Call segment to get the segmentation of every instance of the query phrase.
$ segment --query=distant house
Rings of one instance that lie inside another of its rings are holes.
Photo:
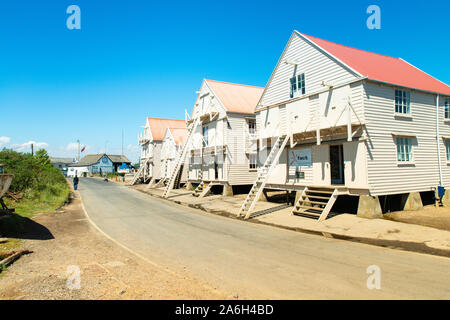
[[[162,145],[161,150],[161,161],[160,166],[161,170],[161,179],[169,179],[171,174],[174,169],[176,162],[177,156],[183,147],[186,142],[187,135],[187,131],[186,127],[184,128],[167,128]],[[188,162],[185,161],[181,168],[181,172],[179,182],[181,183],[185,183],[187,178],[187,174],[186,170],[188,167]]]
[[[190,146],[189,183],[211,183],[225,186],[250,185],[256,180],[257,168],[257,150],[251,139],[255,140],[255,116],[254,109],[264,89],[260,87],[209,80],[204,79],[202,84],[189,122],[193,122],[199,117],[201,121],[194,132],[193,142]],[[229,194],[232,188],[227,188]]]
[[[88,174],[92,174],[117,172],[117,169],[124,163],[130,166],[131,162],[128,158],[122,155],[93,154],[87,155],[81,159],[79,162],[69,165],[67,176],[84,176]]]
[[[54,157],[50,157],[51,164],[56,168],[61,170],[64,173],[66,173],[68,169],[68,166],[74,163],[76,159],[72,158],[64,158]]]
[[[135,183],[141,178],[141,182],[147,182],[153,179],[156,183],[162,178],[163,174],[161,171],[164,163],[161,159],[161,151],[167,127],[172,129],[170,130],[179,129],[185,129],[186,125],[185,120],[154,118],[148,117],[143,128],[143,132],[139,136],[139,143],[141,147],[141,152],[140,165],[143,169],[138,172],[134,180]]]

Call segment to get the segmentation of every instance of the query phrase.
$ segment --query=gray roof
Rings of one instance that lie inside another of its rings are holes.
[[[72,158],[53,157],[50,157],[51,164],[52,163],[62,163],[69,164],[74,163],[74,159]]]
[[[126,156],[122,155],[107,155],[111,160],[114,163],[131,163],[131,162]]]
[[[89,154],[91,155],[87,155],[80,159],[81,160],[77,163],[71,164],[70,166],[76,167],[83,166],[87,166],[92,165],[99,162],[99,161],[105,154]],[[106,154],[106,156],[114,163],[123,163],[123,162],[127,163],[131,163],[126,156],[120,155],[110,155]]]

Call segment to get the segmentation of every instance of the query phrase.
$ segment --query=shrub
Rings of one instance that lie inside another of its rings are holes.
[[[0,153],[0,163],[4,164],[5,172],[14,174],[14,178],[10,187],[10,192],[22,193],[25,200],[37,200],[41,203],[55,208],[62,205],[67,199],[70,193],[70,189],[62,172],[51,164],[50,159],[46,151],[42,149],[36,152],[34,156],[28,153],[22,153],[7,149],[3,149]]]

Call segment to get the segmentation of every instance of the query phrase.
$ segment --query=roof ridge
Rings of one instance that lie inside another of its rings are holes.
[[[264,87],[255,86],[253,85],[241,84],[228,82],[216,80],[209,79],[205,79],[205,81],[209,81],[221,83],[226,84],[240,86],[251,87],[253,88],[264,89]]]
[[[166,118],[150,117],[146,117],[149,119],[165,120],[181,121],[185,122],[183,121],[185,121],[184,119],[180,119]]]
[[[332,41],[309,35],[296,31],[300,34],[308,38],[309,40],[314,42],[314,40],[309,38],[319,39],[319,40],[334,44],[339,46],[348,48],[360,51],[369,53],[374,54],[385,57],[398,60],[401,60],[401,58],[395,57],[388,55],[375,52],[367,50],[357,48]],[[320,45],[316,43],[316,45]]]

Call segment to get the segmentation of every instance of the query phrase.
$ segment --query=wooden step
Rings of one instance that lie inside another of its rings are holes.
[[[325,197],[321,196],[311,195],[307,194],[309,195],[305,195],[305,197],[317,199],[321,199],[329,201],[328,200],[331,198],[329,197]]]
[[[300,202],[306,203],[305,202],[314,204],[325,205],[328,203],[326,202],[322,202],[314,201],[305,199]]]
[[[329,195],[333,194],[333,191],[330,191],[316,190],[309,189],[304,192],[306,193],[314,193],[325,194],[329,194]]]
[[[298,205],[294,208],[299,209],[297,208],[302,208],[312,210],[318,211],[322,212],[323,210],[323,208],[314,207],[303,205]]]
[[[312,216],[320,217],[321,214],[312,212],[302,211],[295,211],[294,209],[293,214],[311,215]]]

